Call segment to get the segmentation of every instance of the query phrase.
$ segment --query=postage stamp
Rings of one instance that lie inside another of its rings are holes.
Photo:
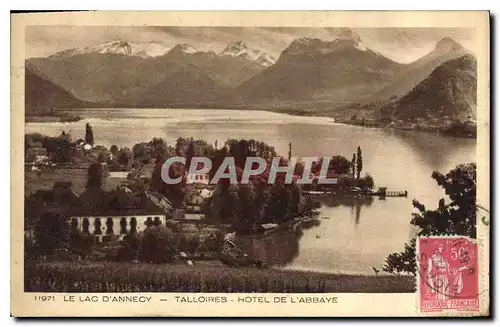
[[[419,251],[417,255],[419,286],[418,290],[421,312],[439,312],[451,310],[458,311],[475,311],[479,310],[478,244],[469,238],[460,236],[445,236],[441,237],[420,237],[418,241]]]

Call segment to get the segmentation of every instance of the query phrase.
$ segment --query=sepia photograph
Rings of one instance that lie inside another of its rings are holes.
[[[23,129],[23,175],[13,182],[24,185],[23,289],[40,301],[49,301],[52,294],[92,293],[107,302],[148,301],[147,297],[131,300],[135,293],[182,293],[176,303],[223,303],[228,300],[213,293],[285,293],[304,303],[336,303],[327,293],[411,293],[420,311],[446,312],[452,310],[480,311],[481,269],[489,267],[477,229],[489,226],[489,204],[476,198],[477,175],[490,173],[478,170],[478,145],[481,112],[478,108],[478,59],[483,50],[475,26],[431,27],[331,26],[198,26],[170,25],[167,21],[164,25],[28,24],[24,27],[23,88],[24,123]]]

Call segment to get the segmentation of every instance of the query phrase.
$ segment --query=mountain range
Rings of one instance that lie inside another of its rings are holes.
[[[222,86],[232,86],[240,84],[265,68],[268,63],[272,62],[273,58],[258,50],[251,50],[242,43],[246,49],[246,53],[260,53],[257,57],[245,55],[245,51],[236,52],[229,46],[224,52],[219,55],[211,51],[203,52],[188,44],[179,44],[160,55],[146,55],[146,49],[130,42],[119,41],[107,43],[98,46],[67,50],[45,58],[34,58],[26,60],[43,76],[54,83],[62,86],[79,98],[86,101],[110,104],[117,103],[129,103],[133,105],[140,105],[140,94],[150,94],[151,90],[166,80],[168,76],[182,67],[193,66]]]
[[[366,47],[359,38],[352,37],[334,40],[328,42],[317,39],[303,38],[295,40],[282,53],[276,64],[261,72],[239,86],[237,90],[253,99],[308,101],[312,100],[333,102],[339,104],[347,104],[355,102],[367,103],[386,100],[392,97],[399,97],[404,95],[430,74],[433,70],[445,61],[465,55],[467,51],[457,43],[447,38],[440,41],[432,52],[412,64],[399,64]]]
[[[469,120],[476,119],[477,91],[477,73],[476,68],[477,64],[475,58],[471,55],[466,55],[459,58],[450,60],[437,67],[429,76],[421,82],[403,97],[392,104],[386,106],[384,114],[389,117],[394,117],[405,121],[414,120],[421,118],[428,120],[439,120],[452,118],[462,120]]]
[[[84,107],[88,105],[87,103],[78,99],[73,95],[61,87],[39,76],[33,68],[27,66],[25,69],[25,99],[26,115],[44,114],[59,109]]]
[[[298,38],[291,42],[276,60],[264,50],[253,48],[242,42],[231,42],[219,53],[197,50],[195,46],[181,43],[169,49],[157,44],[138,44],[120,40],[108,42],[102,45],[66,50],[44,58],[31,58],[26,61],[27,86],[27,97],[35,96],[37,85],[51,83],[51,87],[45,86],[44,93],[54,108],[86,105],[92,102],[95,106],[138,107],[185,107],[284,108],[296,109],[306,107],[319,108],[332,114],[341,108],[382,104],[383,112],[402,118],[413,117],[412,111],[421,112],[420,105],[427,106],[422,115],[428,117],[431,110],[437,110],[441,113],[464,116],[463,110],[469,111],[475,101],[475,59],[466,49],[450,38],[441,39],[432,51],[415,62],[407,64],[398,63],[368,48],[356,33],[348,30],[333,40],[326,41],[314,38]],[[436,108],[446,107],[454,105],[460,113]],[[437,97],[435,93],[438,88],[443,96]],[[53,104],[60,97],[62,103]],[[27,99],[25,103],[34,103]]]

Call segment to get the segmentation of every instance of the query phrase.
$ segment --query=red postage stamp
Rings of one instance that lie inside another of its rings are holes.
[[[421,312],[464,311],[479,311],[478,258],[478,244],[466,237],[456,236],[446,236],[444,237],[419,237],[417,257],[419,283],[418,288]]]

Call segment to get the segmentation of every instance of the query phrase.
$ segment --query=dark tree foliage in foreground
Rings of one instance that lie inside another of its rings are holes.
[[[413,205],[418,211],[418,213],[414,213],[411,222],[412,225],[419,227],[418,236],[426,236],[448,234],[456,234],[476,238],[476,217],[477,213],[476,192],[476,163],[460,164],[445,175],[438,172],[433,172],[432,177],[443,190],[450,200],[447,204],[443,197],[439,200],[437,209],[429,210],[422,204],[416,200],[413,200]],[[415,274],[416,270],[415,254],[416,248],[416,242],[414,238],[409,244],[405,244],[405,250],[400,253],[393,253],[388,256],[383,270],[390,273],[396,273],[405,272]]]
[[[77,254],[84,258],[91,254],[92,251],[95,244],[95,237],[90,234],[86,234],[80,231],[72,231],[69,235],[69,244],[71,249],[73,253]]]
[[[34,230],[35,242],[35,249],[41,253],[49,254],[53,252],[54,250],[62,248],[67,248],[69,240],[68,237],[69,225],[67,220],[62,215],[50,212],[44,212]]]
[[[103,178],[102,165],[99,163],[94,163],[89,166],[87,171],[88,175],[87,179],[86,188],[88,190],[92,190],[94,191],[99,190],[102,188]]]
[[[153,263],[161,263],[170,262],[173,258],[175,254],[175,236],[172,230],[163,226],[153,226],[155,227],[150,227],[145,230],[142,238],[142,242],[139,254],[139,258],[141,261]]]
[[[123,240],[120,244],[120,247],[117,254],[117,261],[129,261],[136,260],[139,258],[141,247],[142,238],[142,234],[134,232],[126,235]]]

